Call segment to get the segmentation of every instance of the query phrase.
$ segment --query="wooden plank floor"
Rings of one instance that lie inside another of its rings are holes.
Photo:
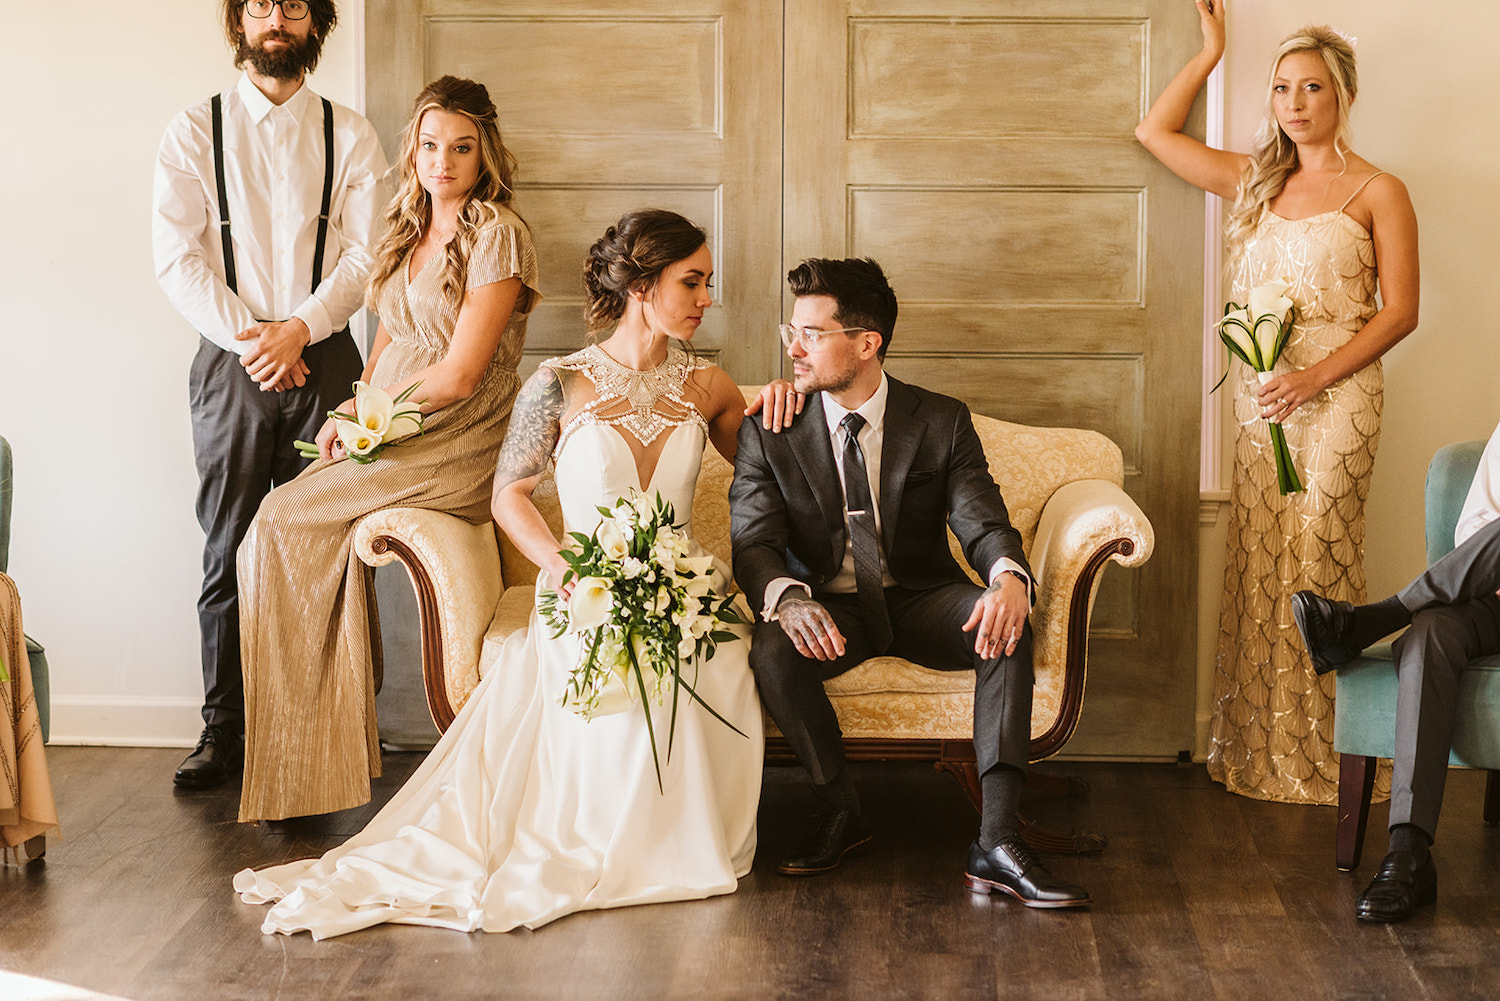
[[[307,821],[277,832],[235,823],[236,793],[174,794],[169,779],[181,750],[55,747],[48,752],[65,831],[42,862],[0,868],[0,968],[132,999],[684,998],[1032,998],[1051,999],[1175,998],[1495,998],[1500,986],[1500,832],[1481,823],[1482,775],[1453,772],[1439,846],[1440,904],[1399,927],[1359,926],[1352,918],[1353,901],[1383,853],[1385,807],[1375,807],[1366,858],[1358,875],[1338,874],[1333,865],[1333,810],[1261,803],[1227,795],[1197,766],[1113,764],[1053,765],[1091,783],[1088,799],[1030,801],[1027,811],[1055,826],[1097,830],[1112,840],[1100,857],[1052,859],[1054,872],[1087,885],[1097,902],[1089,912],[1039,912],[963,890],[960,869],[977,821],[954,782],[919,765],[860,765],[856,774],[877,827],[877,850],[825,877],[795,881],[774,874],[773,861],[798,838],[809,803],[792,769],[768,768],[756,867],[733,896],[575,915],[535,932],[471,935],[414,927],[382,927],[325,942],[259,934],[263,909],[240,904],[229,889],[234,871],[310,855],[337,844],[373,814],[373,808]],[[382,803],[419,762],[415,754],[390,755],[375,798]]]

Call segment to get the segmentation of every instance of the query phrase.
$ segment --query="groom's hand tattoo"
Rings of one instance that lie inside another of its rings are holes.
[[[560,434],[560,424],[564,406],[564,396],[558,374],[543,366],[527,380],[518,393],[513,407],[507,435],[499,454],[494,481],[496,491],[512,482],[541,474],[545,471]]]
[[[777,605],[777,620],[801,656],[819,660],[833,660],[845,653],[845,640],[832,618],[822,604],[808,597],[787,596],[783,598]]]

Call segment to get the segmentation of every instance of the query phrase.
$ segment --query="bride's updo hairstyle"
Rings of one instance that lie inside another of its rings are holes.
[[[632,292],[651,290],[667,267],[692,255],[706,244],[706,233],[678,213],[660,209],[642,209],[627,213],[592,245],[583,263],[583,280],[588,300],[585,315],[589,335],[594,335],[617,323],[624,314],[627,301]]]
[[[1265,116],[1255,138],[1251,158],[1241,177],[1240,190],[1227,219],[1226,234],[1231,257],[1236,256],[1257,225],[1269,202],[1281,192],[1288,176],[1298,165],[1296,146],[1279,125],[1273,107],[1275,74],[1284,57],[1297,52],[1315,52],[1321,56],[1328,70],[1336,95],[1338,119],[1334,145],[1341,159],[1349,147],[1349,122],[1350,108],[1357,92],[1357,75],[1354,49],[1347,37],[1327,26],[1308,25],[1282,40],[1275,54],[1268,84]]]

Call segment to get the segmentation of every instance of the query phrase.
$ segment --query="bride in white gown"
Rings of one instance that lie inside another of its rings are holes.
[[[387,922],[495,932],[538,927],[574,911],[704,897],[732,892],[753,861],[763,753],[761,712],[747,658],[746,631],[696,668],[696,690],[739,734],[690,701],[680,707],[669,759],[662,739],[661,788],[640,706],[586,720],[559,703],[579,649],[573,633],[554,638],[534,612],[529,629],[513,634],[482,668],[484,678],[430,756],[364,831],[322,857],[235,875],[234,887],[248,904],[275,901],[262,925],[264,933],[309,931],[319,939]],[[541,571],[538,588],[563,577],[559,545],[530,498],[551,458],[567,531],[591,532],[601,519],[597,509],[634,490],[660,494],[674,506],[679,525],[690,523],[694,488],[706,440],[731,459],[744,401],[728,374],[684,350],[710,304],[712,262],[702,231],[673,213],[647,209],[627,215],[593,246],[585,266],[590,332],[617,324],[610,338],[567,357],[546,362],[520,391],[496,473],[493,508],[497,521]]]

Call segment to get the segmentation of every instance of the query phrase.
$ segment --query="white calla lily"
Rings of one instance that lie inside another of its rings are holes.
[[[355,383],[355,416],[358,423],[377,438],[377,443],[382,442],[390,427],[394,408],[393,400],[383,389],[361,382]]]
[[[622,561],[629,553],[629,548],[623,532],[617,522],[612,519],[604,519],[600,524],[596,532],[596,537],[605,554],[613,561]]]
[[[1221,338],[1229,349],[1248,364],[1254,366],[1257,355],[1252,335],[1250,317],[1248,309],[1241,308],[1228,311],[1219,322],[1218,329]]]
[[[575,582],[568,604],[570,625],[575,632],[599,627],[607,623],[614,605],[610,582],[602,577],[586,576]]]
[[[379,436],[373,434],[357,422],[340,419],[335,424],[336,432],[347,453],[354,456],[366,456],[381,444]]]
[[[390,420],[389,430],[385,433],[384,440],[390,442],[417,432],[421,430],[423,419],[420,404],[408,401],[395,405]]]
[[[1275,316],[1279,322],[1284,320],[1293,308],[1293,301],[1287,296],[1290,290],[1289,285],[1285,280],[1258,285],[1250,291],[1248,306],[1250,314],[1258,319],[1267,315]]]

